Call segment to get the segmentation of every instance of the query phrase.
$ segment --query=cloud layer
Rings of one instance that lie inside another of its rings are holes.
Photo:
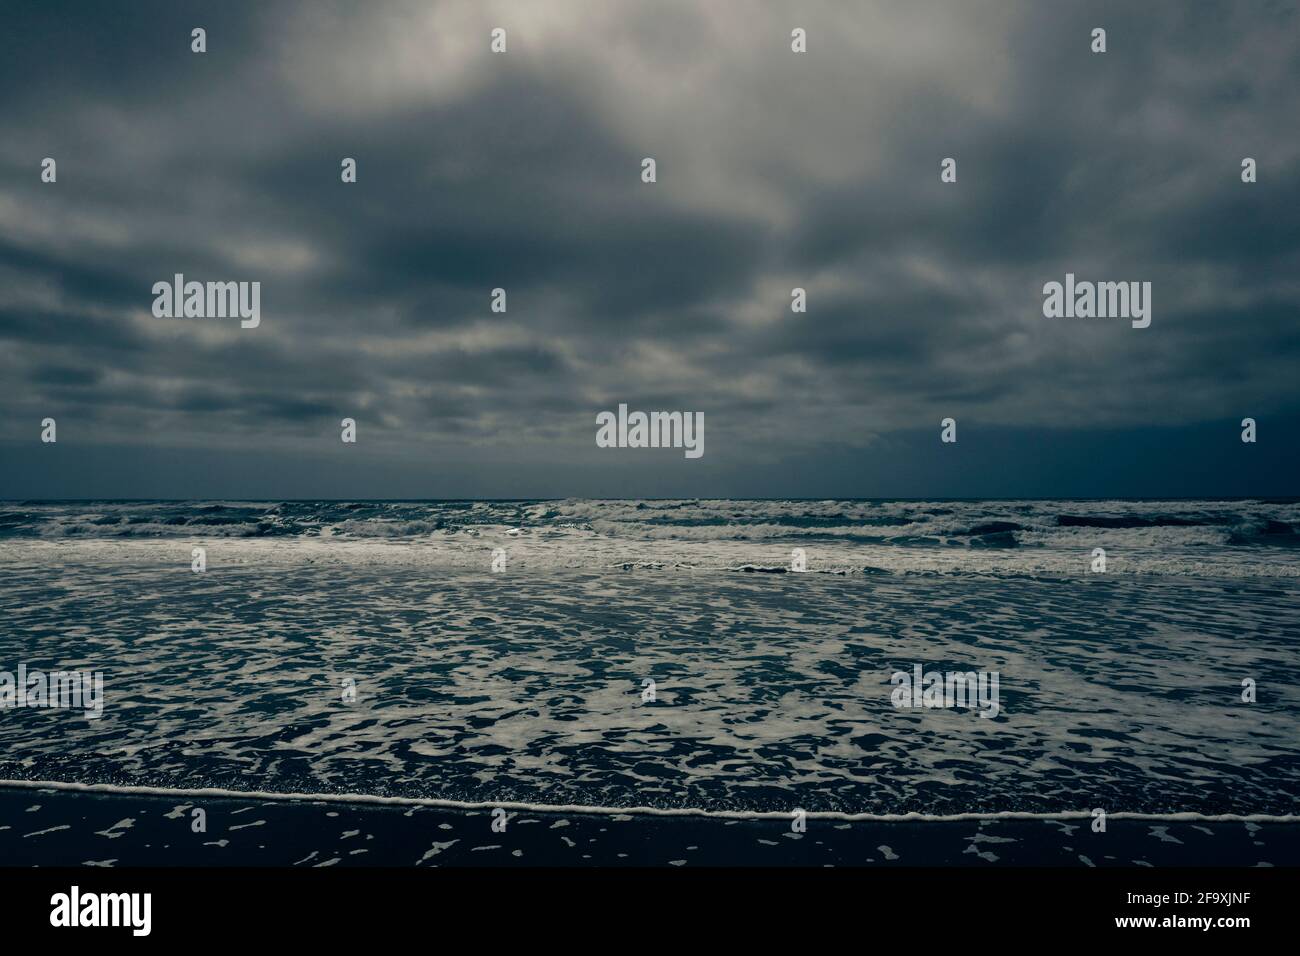
[[[45,477],[38,421],[58,418],[61,442],[259,457],[335,453],[341,417],[358,420],[358,448],[410,485],[430,460],[455,459],[469,495],[511,462],[560,469],[590,462],[613,485],[574,485],[572,493],[619,493],[619,474],[683,473],[679,459],[594,449],[595,413],[618,404],[705,412],[712,470],[824,461],[938,440],[940,418],[1006,434],[1149,434],[1221,423],[1229,440],[1246,414],[1275,424],[1270,438],[1295,446],[1300,352],[1300,140],[1294,121],[1300,83],[1300,15],[1288,3],[1170,4],[547,2],[133,4],[118,10],[28,4],[8,13],[0,57],[0,434],[10,468],[0,492],[36,496]],[[1153,325],[1043,318],[1041,288],[1069,271],[1083,278],[1153,282]],[[193,279],[261,281],[263,322],[154,319],[150,286],[179,272]],[[1040,467],[1043,494],[1061,493],[1030,449],[1011,450],[1011,467]],[[340,183],[341,158],[357,158],[358,183]],[[1092,27],[1107,28],[1108,53],[1089,51]],[[939,182],[942,158],[957,158],[958,183]],[[190,53],[192,27],[207,29],[208,53]],[[58,183],[39,181],[43,157],[58,159]],[[808,53],[790,52],[791,28],[807,29]],[[507,29],[508,53],[490,53],[489,32]],[[790,312],[790,289],[807,289],[808,312]],[[492,288],[507,289],[508,313],[489,311]],[[1244,156],[1258,160],[1259,182],[1240,182]],[[657,159],[658,183],[640,182],[644,156]],[[106,494],[89,474],[69,494]],[[360,477],[346,493],[383,494]]]

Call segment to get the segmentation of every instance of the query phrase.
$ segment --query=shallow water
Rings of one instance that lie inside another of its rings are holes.
[[[865,813],[1060,812],[1105,807],[1108,811],[1292,814],[1300,788],[1298,551],[1284,546],[1211,544],[1126,549],[1113,535],[1211,526],[1180,523],[1234,513],[1233,535],[1251,522],[1279,541],[1295,506],[1257,503],[1010,503],[707,503],[693,510],[676,504],[565,502],[485,506],[362,504],[351,511],[423,508],[446,527],[403,537],[313,523],[290,534],[210,536],[211,523],[129,535],[103,517],[132,512],[142,525],[276,509],[323,516],[346,505],[7,505],[8,513],[47,511],[0,542],[0,668],[103,670],[105,715],[95,721],[74,710],[0,709],[0,778],[317,793],[369,793],[491,802]],[[861,510],[966,511],[943,519],[975,531],[1015,513],[1092,515],[1091,539],[1066,547],[849,541],[845,529]],[[890,675],[912,667],[999,673],[1001,713],[987,720],[971,709],[895,709]],[[792,547],[805,548],[810,574],[743,573],[742,568],[787,568]],[[1093,540],[1112,551],[1107,574],[1087,574]],[[190,546],[207,547],[207,571],[190,571]],[[1258,681],[1258,702],[1241,702],[1242,678]],[[724,509],[762,521],[717,524]],[[505,571],[489,571],[495,547],[507,552]],[[662,527],[689,528],[689,540],[658,536]],[[734,538],[736,527],[787,530]],[[655,701],[642,701],[645,680],[655,681]],[[538,509],[549,519],[515,523]],[[477,523],[448,517],[484,512]],[[342,700],[349,679],[358,697]]]

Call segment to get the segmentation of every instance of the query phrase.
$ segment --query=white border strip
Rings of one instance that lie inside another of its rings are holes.
[[[546,814],[627,815],[670,817],[695,817],[746,820],[790,820],[791,811],[747,811],[641,807],[610,807],[579,805],[559,805],[518,802],[477,802],[364,794],[321,794],[231,790],[223,788],[180,788],[0,779],[0,788],[161,797],[179,797],[287,802],[318,802],[346,804],[425,807],[465,810],[489,810],[497,808]],[[1093,815],[1090,810],[1048,813],[1021,811],[982,813],[927,814],[914,812],[901,814],[853,813],[837,811],[807,811],[806,818],[821,820],[887,822],[951,822],[993,820],[1090,820]],[[1198,822],[1300,823],[1300,814],[1206,814],[1197,812],[1151,813],[1117,811],[1105,814],[1109,820],[1133,820]]]

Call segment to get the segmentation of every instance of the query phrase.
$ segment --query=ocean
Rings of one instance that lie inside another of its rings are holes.
[[[1069,855],[1131,863],[1170,841],[1170,825],[1231,839],[1258,863],[1294,862],[1300,773],[1300,499],[1201,501],[710,501],[0,502],[0,672],[102,672],[102,717],[71,707],[0,708],[0,774],[13,806],[62,800],[70,810],[117,800],[188,808],[201,799],[312,806],[340,797],[350,808],[431,808],[481,821],[481,844],[509,851],[508,837],[489,828],[492,807],[511,820],[634,820],[607,856],[645,861],[645,833],[693,818],[683,843],[726,863],[719,833],[762,831],[751,850],[856,826],[924,826],[964,827],[954,853],[995,851],[988,827],[1043,827]],[[997,674],[1000,700],[994,717],[972,706],[896,707],[894,674],[924,671]],[[2,820],[0,854],[39,861],[39,842],[63,832]],[[1151,845],[1072,851],[1081,834],[1096,834],[1097,811]],[[529,862],[582,862],[557,829],[547,847],[529,845]],[[420,861],[424,836],[373,857]],[[171,862],[209,861],[203,841]],[[690,857],[665,847],[663,864]]]

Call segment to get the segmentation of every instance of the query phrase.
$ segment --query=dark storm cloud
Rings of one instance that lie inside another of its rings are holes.
[[[1143,430],[1296,413],[1300,142],[1293,119],[1300,85],[1300,24],[1293,4],[779,3],[280,3],[23,4],[8,12],[0,50],[0,439],[25,450],[45,414],[102,444],[224,448],[256,459],[337,440],[338,419],[354,416],[374,451],[422,463],[433,448],[488,454],[561,464],[590,454],[595,412],[622,402],[706,412],[710,451],[734,466],[912,445],[888,437],[933,431],[948,414],[984,427]],[[1070,271],[1084,278],[1153,282],[1153,326],[1043,319],[1041,287]],[[151,286],[180,272],[189,279],[261,281],[263,325],[247,331],[228,319],[154,319]],[[488,53],[488,30],[507,27],[510,53]],[[809,53],[789,53],[791,27],[808,29]],[[191,27],[207,28],[209,53],[189,53]],[[1259,183],[1240,183],[1241,157],[1259,160]],[[940,159],[958,158],[958,184],[939,182]],[[59,160],[58,184],[38,181],[43,156]],[[657,158],[659,183],[639,182],[641,157]],[[358,159],[359,183],[339,182],[342,157]],[[1088,51],[1093,26],[1108,29],[1108,53]],[[808,289],[809,312],[790,312],[792,287]],[[489,312],[492,288],[507,289],[509,312]]]

